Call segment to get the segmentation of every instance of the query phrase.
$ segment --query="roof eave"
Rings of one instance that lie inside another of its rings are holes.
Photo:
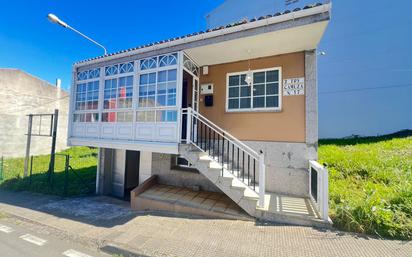
[[[178,39],[162,43],[131,50],[127,50],[107,56],[97,57],[91,60],[80,62],[74,64],[74,69],[85,66],[89,66],[108,61],[140,54],[152,52],[162,49],[193,42],[226,35],[251,29],[288,21],[324,13],[330,13],[331,7],[331,3],[329,3],[307,9],[303,9],[299,11],[289,13],[264,19],[246,23],[239,25],[208,32],[188,37]]]

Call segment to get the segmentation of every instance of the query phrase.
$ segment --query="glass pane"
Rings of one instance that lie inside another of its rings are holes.
[[[176,82],[168,82],[167,87],[167,91],[169,94],[172,93],[176,93]]]
[[[98,122],[99,120],[99,114],[97,113],[93,113],[92,116],[92,122]]]
[[[148,79],[149,75],[147,74],[144,74],[140,75],[140,82],[141,86],[142,84],[146,84],[148,83]]]
[[[148,95],[155,95],[156,91],[156,86],[154,85],[149,85],[147,88]]]
[[[139,122],[154,122],[155,120],[155,111],[139,111],[137,112],[136,113],[136,121]]]
[[[155,83],[156,83],[156,73],[151,73],[149,74],[149,78],[148,82],[152,84]]]
[[[271,84],[267,84],[266,87],[266,94],[269,95],[278,94],[278,83],[269,83]]]
[[[259,85],[255,85],[252,87],[254,87],[253,91],[254,90],[253,94],[254,96],[263,95],[265,94],[265,85],[263,84]]]
[[[251,87],[247,85],[248,86],[242,86],[240,89],[240,96],[250,96],[251,94]]]
[[[278,96],[270,96],[266,97],[266,107],[279,107],[278,98]]]
[[[177,78],[177,73],[176,69],[172,69],[174,70],[169,70],[168,73],[168,81],[175,81]]]
[[[266,74],[266,81],[269,82],[277,82],[279,78],[278,79],[279,72],[276,70],[272,71],[267,71]]]
[[[167,117],[166,115],[166,111],[164,110],[160,111],[157,111],[156,114],[156,121],[159,122],[165,122]]]
[[[229,88],[229,97],[238,97],[239,95],[239,87],[233,87]]]
[[[177,120],[177,111],[167,111],[167,121],[170,122],[176,122]]]
[[[240,101],[240,108],[250,108],[251,106],[251,98],[241,98]]]
[[[176,104],[176,94],[169,94],[167,98],[167,106],[175,106]]]
[[[158,82],[166,82],[167,80],[167,71],[160,71],[158,74]]]
[[[245,82],[246,76],[246,74],[244,74],[240,76],[240,84],[243,85],[248,85],[246,81]]]
[[[254,97],[253,100],[253,108],[260,108],[265,107],[265,97]]]
[[[236,76],[229,76],[229,86],[235,86],[239,85],[240,77],[239,75],[234,75]]]
[[[255,72],[257,73],[253,73],[253,83],[264,83],[265,81],[265,72]]]
[[[105,112],[107,113],[102,113],[102,122],[115,122],[116,120],[116,113],[114,112]]]
[[[165,106],[166,104],[166,95],[158,95],[157,100],[157,106]]]
[[[229,99],[228,109],[238,109],[239,107],[239,99],[235,98],[237,99]]]
[[[159,83],[157,87],[157,94],[166,94],[166,83]]]

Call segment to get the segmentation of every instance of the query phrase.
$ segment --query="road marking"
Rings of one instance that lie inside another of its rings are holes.
[[[14,231],[12,228],[4,225],[0,225],[0,231],[6,233],[10,233]]]
[[[69,250],[68,250],[64,252],[63,251],[63,255],[67,256],[68,257],[92,257],[92,256],[76,251],[72,249],[71,249]]]
[[[42,239],[35,236],[28,234],[26,234],[19,237],[20,238],[28,242],[35,244],[39,246],[43,246],[47,241],[47,240]]]

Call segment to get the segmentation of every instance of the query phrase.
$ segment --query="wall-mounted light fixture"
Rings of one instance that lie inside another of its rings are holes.
[[[245,82],[250,86],[251,86],[253,80],[252,75],[253,75],[251,71],[250,64],[250,57],[251,59],[250,55],[251,51],[250,49],[247,50],[249,58],[248,59],[248,71],[245,78]]]

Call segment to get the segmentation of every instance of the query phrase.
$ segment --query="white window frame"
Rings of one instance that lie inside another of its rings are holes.
[[[104,73],[102,77],[103,84],[101,88],[102,92],[102,106],[101,110],[100,121],[104,124],[117,123],[121,124],[122,123],[134,123],[134,105],[135,89],[134,91],[135,84],[136,70],[137,70],[135,61],[130,61],[128,62],[112,64],[112,65],[103,66],[103,71]],[[104,106],[105,99],[104,97],[106,79],[107,80],[117,79],[116,96],[116,106],[118,106],[119,97],[118,94],[119,83],[119,79],[125,77],[129,77],[127,76],[132,76],[132,103],[131,107],[127,108],[120,108],[118,107],[114,109],[105,109]],[[133,63],[134,67],[134,70],[130,72],[120,73],[120,65],[127,63]],[[117,118],[118,113],[125,113],[129,111],[132,115],[132,121],[118,121],[118,116]],[[116,113],[116,121],[112,122],[103,122],[103,113]],[[112,66],[117,65],[117,70],[118,70],[117,74],[111,75],[106,75],[106,67]]]
[[[97,109],[87,109],[87,102],[88,104],[87,97],[88,93],[87,88],[87,84],[91,82],[98,82],[99,90],[99,96],[100,94],[101,87],[101,83],[100,79],[101,75],[100,73],[100,77],[81,80],[78,80],[78,73],[76,73],[76,80],[74,84],[74,93],[72,119],[73,123],[93,123],[100,122],[101,116],[99,111],[100,97],[97,99],[98,105]],[[81,110],[77,110],[76,108],[77,102],[77,86],[81,84],[85,84],[86,88],[86,100],[84,101],[85,105],[85,109]],[[88,114],[95,114],[97,113],[98,115],[98,120],[88,121],[87,122],[85,117],[83,121],[75,121],[74,116],[77,115],[84,115],[84,117]],[[91,70],[87,70],[88,73]]]
[[[179,58],[181,58],[178,52],[173,52],[140,59],[136,60],[136,64],[140,66],[137,67],[136,82],[136,95],[134,113],[135,119],[135,123],[146,124],[152,123],[152,124],[156,123],[160,124],[173,123],[179,122],[179,91]],[[140,76],[145,74],[154,73],[156,74],[156,85],[155,102],[157,102],[157,96],[158,74],[159,72],[164,71],[173,70],[174,68],[176,71],[176,104],[173,106],[165,106],[143,107],[139,106],[139,102]],[[157,121],[157,111],[175,111],[177,116],[176,121]],[[137,121],[137,112],[141,111],[155,111],[155,121]],[[176,54],[177,61],[176,64],[160,67],[160,56],[174,55],[172,54]],[[142,60],[155,58],[157,63],[156,67],[148,69],[141,70],[140,63]]]
[[[232,113],[235,112],[278,112],[282,110],[282,93],[283,95],[282,88],[282,67],[271,67],[273,68],[259,69],[255,70],[251,70],[252,74],[259,72],[265,72],[270,71],[277,70],[279,74],[278,83],[278,91],[279,105],[278,107],[260,108],[252,108],[254,107],[249,108],[229,109],[229,76],[244,75],[246,74],[250,71],[245,71],[229,73],[226,74],[226,85],[225,108],[226,112]],[[251,86],[250,84],[251,90],[251,96],[250,94],[251,102],[251,106],[253,106],[253,80]],[[253,79],[253,74],[252,76],[252,81]],[[266,97],[266,93],[264,96]]]

